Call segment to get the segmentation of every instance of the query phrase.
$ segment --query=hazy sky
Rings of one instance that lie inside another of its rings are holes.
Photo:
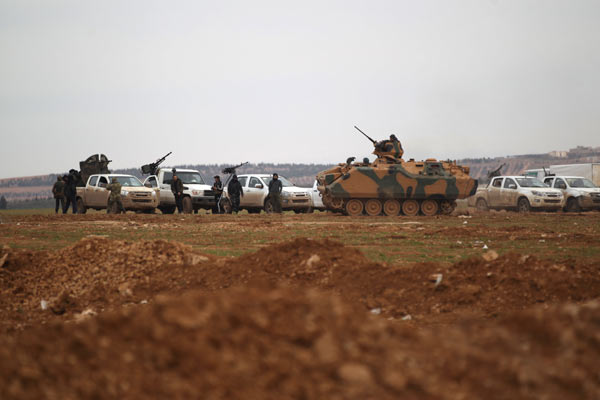
[[[600,1],[553,0],[325,1],[159,1],[91,0],[56,1],[0,0],[0,177],[23,176],[66,171],[91,154],[101,152],[113,159],[112,168],[137,167],[173,150],[167,164],[198,163],[279,162],[338,163],[353,155],[361,158],[370,154],[372,145],[352,129],[355,124],[378,140],[394,132],[403,144],[406,158],[457,158],[545,152],[582,145],[600,146]]]

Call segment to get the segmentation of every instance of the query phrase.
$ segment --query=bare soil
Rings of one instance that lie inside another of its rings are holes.
[[[6,244],[0,250],[0,399],[74,398],[355,399],[468,399],[473,398],[600,399],[600,308],[599,213],[538,215],[488,213],[467,218],[349,218],[327,215],[301,216],[163,216],[157,215],[13,216],[0,225],[0,236]]]

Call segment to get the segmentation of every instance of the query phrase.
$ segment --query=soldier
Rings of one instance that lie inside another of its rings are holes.
[[[106,189],[110,191],[109,199],[108,202],[107,213],[111,213],[115,204],[116,204],[118,209],[117,214],[120,214],[121,212],[126,213],[122,203],[121,194],[121,184],[118,182],[116,177],[113,177],[111,183],[106,186]]]
[[[67,213],[70,206],[72,205],[72,210],[75,215],[77,212],[76,193],[77,175],[77,171],[71,169],[68,176],[64,176],[63,179],[65,182],[65,194],[66,200],[64,208],[62,213]]]
[[[242,187],[238,180],[237,175],[233,174],[232,178],[227,187],[232,209],[232,212],[238,213],[239,209],[240,201],[240,196],[243,197],[244,195]]]
[[[183,197],[183,184],[182,182],[174,172],[173,174],[173,178],[171,184],[171,190],[175,198],[176,205],[179,213],[181,214],[183,211],[182,199]]]
[[[65,184],[64,182],[60,176],[59,177],[58,175],[57,180],[53,186],[52,190],[55,200],[55,213],[58,214],[59,206],[60,203],[60,209],[64,211],[64,205],[65,195],[64,197]]]
[[[213,184],[212,189],[214,193],[215,202],[215,206],[213,208],[213,213],[218,214],[222,213],[221,212],[220,206],[220,202],[222,195],[223,189],[223,185],[221,181],[220,176],[217,175],[213,177],[215,180]]]
[[[269,196],[271,203],[273,207],[273,213],[281,213],[282,211],[281,197],[282,189],[282,183],[278,178],[278,174],[274,172],[272,180],[269,183]]]

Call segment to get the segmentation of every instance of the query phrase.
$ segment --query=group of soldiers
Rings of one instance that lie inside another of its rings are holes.
[[[58,176],[52,190],[55,200],[55,213],[59,213],[59,205],[63,215],[67,213],[70,206],[72,205],[72,212],[77,213],[76,189],[77,181],[76,171],[71,170],[69,175]],[[111,183],[105,187],[110,192],[108,202],[107,213],[118,213],[125,212],[121,197],[121,184],[113,177]],[[240,208],[240,198],[244,196],[243,189],[238,179],[237,175],[234,174],[227,186],[228,193],[233,213],[238,213]],[[281,195],[283,186],[281,182],[278,178],[278,174],[274,173],[273,178],[269,183],[269,197],[275,213],[282,213]],[[179,213],[183,213],[183,197],[184,187],[182,182],[175,173],[171,183],[171,190],[174,196],[177,209]],[[220,205],[223,192],[223,184],[219,175],[215,175],[212,189],[215,194],[215,206],[212,213],[223,213]]]
[[[233,174],[232,177],[227,186],[228,195],[231,205],[232,213],[238,214],[240,208],[240,199],[244,196],[243,189],[236,174]],[[283,187],[277,173],[273,173],[273,178],[269,183],[269,197],[272,205],[273,205],[273,213],[282,213],[282,208],[281,195]],[[223,211],[220,206],[223,192],[223,184],[220,178],[217,174],[214,178],[212,189],[215,194],[215,207],[213,210],[214,213],[222,213]]]
[[[73,213],[77,213],[76,189],[78,178],[77,174],[75,170],[71,170],[68,175],[58,176],[56,181],[53,186],[52,191],[55,201],[55,213],[58,213],[60,208],[63,214],[66,214],[71,206]]]

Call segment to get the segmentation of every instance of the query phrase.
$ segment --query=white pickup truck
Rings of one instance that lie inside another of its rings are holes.
[[[476,193],[468,199],[469,206],[473,206],[480,210],[497,209],[516,209],[521,212],[527,212],[533,209],[546,210],[558,210],[562,208],[564,203],[564,198],[562,192],[557,189],[550,188],[537,178],[521,176],[501,176],[493,178],[488,186],[483,188],[478,189]]]
[[[176,174],[183,184],[184,188],[182,203],[183,207],[183,212],[188,214],[201,209],[212,209],[215,204],[214,192],[212,191],[211,186],[205,183],[199,171],[188,169],[176,169]],[[144,181],[144,185],[151,188],[155,188],[159,190],[159,203],[157,207],[165,214],[172,214],[176,208],[175,198],[171,190],[171,184],[173,176],[172,168],[159,168],[156,175],[150,175]]]
[[[246,209],[250,213],[259,213],[263,210],[268,213],[272,213],[272,205],[269,200],[268,191],[268,185],[272,178],[270,174],[246,174],[237,176],[243,190],[244,196],[240,198],[240,209]],[[311,211],[312,203],[310,188],[302,188],[296,186],[283,176],[278,176],[282,183],[282,210],[293,210],[300,213]],[[224,212],[231,213],[231,205],[228,198],[227,187],[224,187],[223,197],[221,201],[221,206]]]
[[[128,210],[147,212],[151,212],[158,206],[158,197],[156,191],[146,187],[135,177],[130,175],[116,174],[94,174],[89,177],[85,187],[77,187],[77,205],[78,213],[85,213],[90,208],[99,210],[108,208],[108,200],[110,193],[105,186],[112,181],[112,178],[116,178],[121,185],[121,192],[123,207]]]
[[[553,188],[561,190],[565,198],[565,211],[574,212],[593,209],[600,210],[600,187],[596,186],[592,181],[583,177],[573,176],[549,176],[544,178],[544,183]]]

